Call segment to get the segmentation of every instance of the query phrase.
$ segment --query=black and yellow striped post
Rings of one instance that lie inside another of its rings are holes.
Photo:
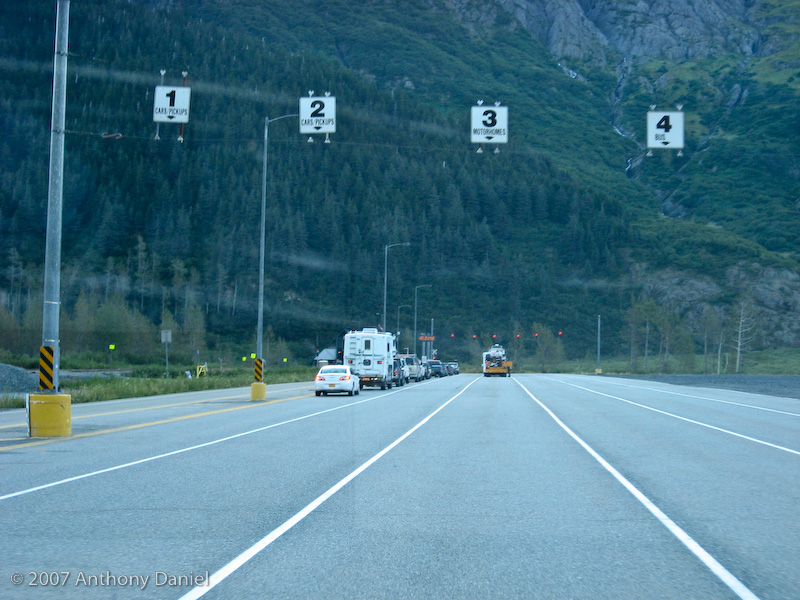
[[[54,346],[40,346],[39,371],[39,384],[38,389],[43,390],[54,390]]]
[[[55,367],[54,352],[54,346],[41,346],[40,351],[39,389],[50,393],[31,394],[28,398],[29,437],[46,437],[71,436],[71,395],[55,393],[54,374]]]
[[[254,375],[255,381],[251,385],[251,401],[262,400],[266,400],[266,385],[263,381],[263,359],[259,358],[255,358],[254,363]]]

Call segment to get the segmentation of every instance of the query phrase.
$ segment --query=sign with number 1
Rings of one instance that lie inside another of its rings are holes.
[[[185,87],[155,86],[153,121],[158,122],[188,123],[189,119],[189,115],[191,92],[191,88]]]

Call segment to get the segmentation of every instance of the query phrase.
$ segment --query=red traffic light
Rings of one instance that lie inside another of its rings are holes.
[[[475,339],[477,339],[478,335],[477,337],[477,334],[473,334],[472,338]]]
[[[497,334],[493,334],[492,337],[493,338],[497,338]]]
[[[558,335],[562,335],[562,333],[564,332],[560,331],[559,330]]]
[[[516,334],[516,338],[520,338],[521,336],[520,334]]]
[[[453,334],[452,332],[450,335],[451,338],[454,338],[455,336],[454,332]]]
[[[534,336],[537,337],[539,336],[539,333],[534,333]]]

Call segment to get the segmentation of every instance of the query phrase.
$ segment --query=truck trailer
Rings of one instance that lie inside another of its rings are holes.
[[[507,360],[505,350],[500,344],[494,344],[489,350],[483,353],[483,373],[486,377],[498,375],[499,376],[510,377],[513,363]]]

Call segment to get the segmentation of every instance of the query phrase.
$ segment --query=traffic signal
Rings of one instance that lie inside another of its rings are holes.
[[[520,338],[521,336],[520,334],[516,334],[516,338]]]
[[[477,337],[477,334],[473,334],[472,337],[473,339],[477,339],[478,335]]]

